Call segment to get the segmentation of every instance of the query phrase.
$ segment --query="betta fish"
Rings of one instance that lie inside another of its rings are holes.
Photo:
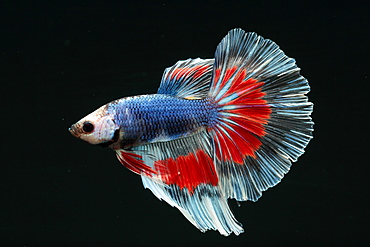
[[[301,74],[294,59],[287,57],[277,44],[252,32],[247,33],[241,29],[232,29],[222,40],[217,48],[213,59],[193,59],[181,60],[165,70],[157,93],[121,98],[104,105],[71,126],[69,130],[72,135],[91,144],[108,147],[114,150],[121,164],[141,177],[144,187],[150,189],[155,196],[176,208],[196,227],[203,232],[213,229],[226,236],[232,233],[238,235],[244,231],[241,224],[236,220],[229,207],[227,200],[232,199],[239,201],[257,201],[264,191],[280,182],[297,158],[304,153],[305,148],[312,137],[313,123],[310,116],[314,107],[306,95],[310,90],[308,82]]]

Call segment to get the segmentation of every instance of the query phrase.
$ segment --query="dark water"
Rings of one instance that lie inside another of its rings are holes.
[[[295,2],[242,1],[230,3],[226,1],[208,1],[202,4],[196,1],[120,2],[75,1],[69,4],[63,1],[17,2],[9,4],[2,3],[0,60],[2,113],[2,137],[0,183],[0,246],[121,246],[125,245],[150,246],[206,245],[219,246],[369,246],[369,190],[368,121],[363,121],[368,117],[369,67],[369,22],[367,1],[346,3],[312,1],[306,4]],[[201,57],[211,58],[218,43],[227,32],[234,27],[256,32],[277,42],[288,55],[295,58],[312,87],[309,97],[315,104],[313,117],[316,124],[314,136],[305,153],[279,185],[265,193],[257,203],[244,202],[239,209],[235,201],[229,202],[237,219],[243,223],[246,232],[240,236],[223,237],[216,232],[201,233],[194,227],[175,209],[160,201],[149,191],[143,189],[140,178],[121,166],[112,151],[88,145],[73,138],[66,130],[70,125],[101,105],[119,97],[156,92],[163,70],[181,59]]]

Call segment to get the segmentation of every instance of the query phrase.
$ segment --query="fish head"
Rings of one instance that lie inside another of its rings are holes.
[[[108,146],[114,142],[118,141],[119,131],[119,126],[115,122],[113,116],[107,113],[107,106],[105,105],[93,112],[83,118],[69,128],[69,132],[74,136],[78,138],[91,144],[97,145]]]

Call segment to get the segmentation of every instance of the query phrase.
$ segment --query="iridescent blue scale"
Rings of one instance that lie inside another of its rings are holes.
[[[115,122],[120,126],[123,133],[124,143],[128,145],[134,145],[157,141],[166,141],[176,139],[180,137],[188,135],[206,127],[212,126],[216,119],[217,115],[217,110],[214,104],[206,99],[194,100],[185,99],[167,95],[159,94],[151,94],[120,99],[109,104],[108,111],[114,115]]]

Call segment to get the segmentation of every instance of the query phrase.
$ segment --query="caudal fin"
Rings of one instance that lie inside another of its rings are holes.
[[[246,33],[240,29],[233,29],[220,43],[215,54],[215,62],[209,95],[219,106],[217,123],[210,130],[213,134],[213,138],[217,160],[216,165],[225,196],[241,201],[248,200],[256,201],[264,190],[277,184],[289,170],[292,162],[296,161],[299,156],[304,153],[304,149],[312,137],[313,123],[310,116],[313,106],[308,100],[306,95],[310,90],[307,80],[299,74],[300,70],[297,66],[294,59],[287,57],[281,49],[272,41],[264,38],[254,33]]]

